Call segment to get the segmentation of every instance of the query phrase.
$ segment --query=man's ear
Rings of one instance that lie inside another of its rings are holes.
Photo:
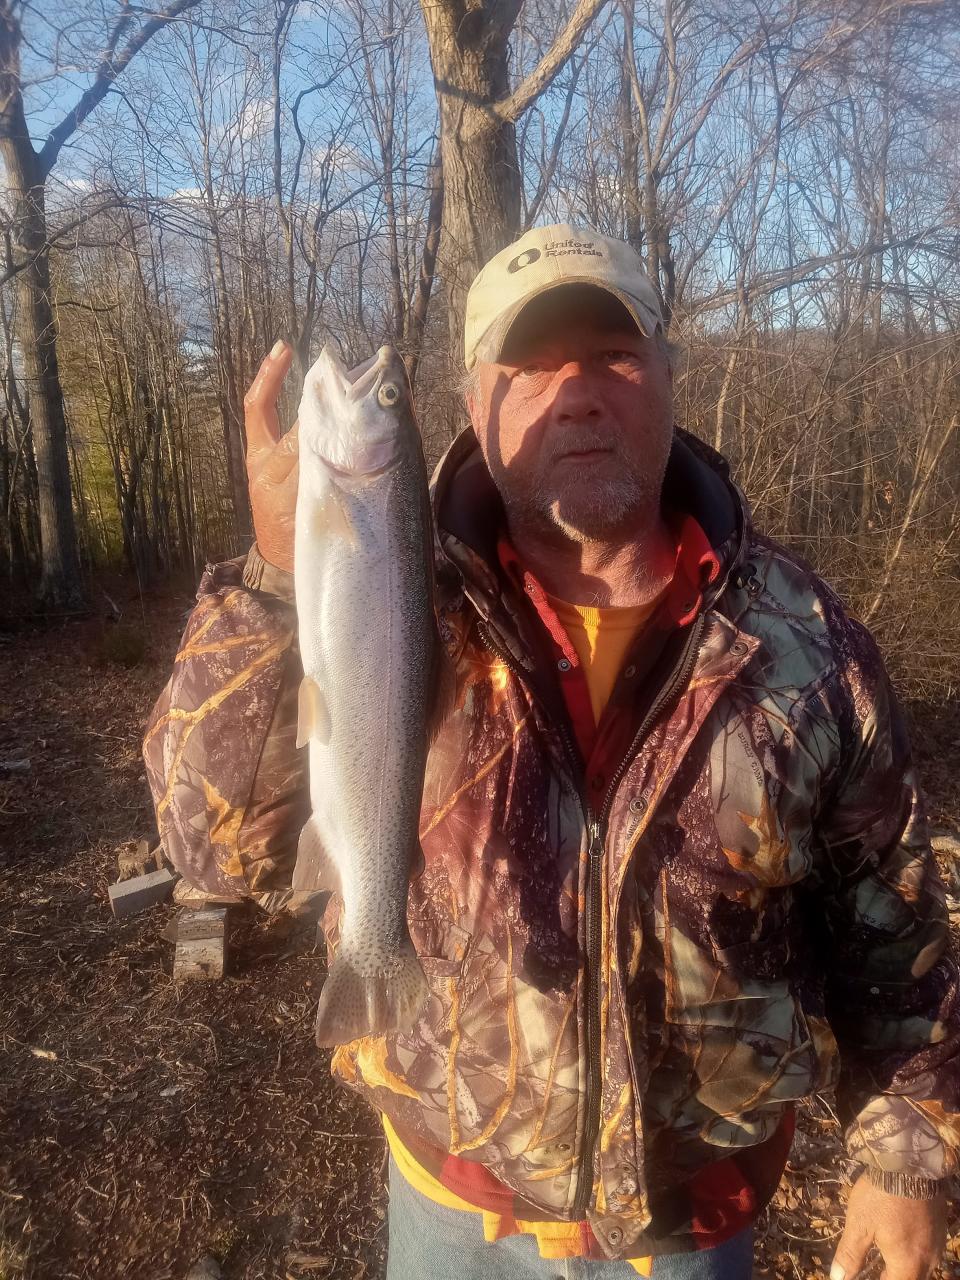
[[[468,377],[462,389],[463,400],[467,414],[475,432],[479,435],[479,426],[483,417],[483,407],[479,376],[475,371],[472,376]]]

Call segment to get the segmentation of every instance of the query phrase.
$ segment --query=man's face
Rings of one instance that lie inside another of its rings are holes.
[[[467,402],[485,460],[503,499],[510,524],[579,543],[621,541],[657,508],[673,431],[672,380],[666,354],[658,340],[643,337],[624,308],[612,296],[592,287],[567,286],[548,292],[528,305],[513,326],[499,362],[478,364],[478,393]]]

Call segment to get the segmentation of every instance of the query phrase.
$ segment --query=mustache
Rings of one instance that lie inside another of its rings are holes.
[[[608,432],[598,431],[592,428],[572,427],[557,432],[545,449],[545,460],[549,464],[570,453],[596,450],[614,453],[619,453],[619,441]]]

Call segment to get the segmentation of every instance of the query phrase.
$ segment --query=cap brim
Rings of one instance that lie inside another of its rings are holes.
[[[650,317],[644,318],[635,299],[612,286],[599,282],[593,276],[570,277],[548,282],[522,298],[497,319],[484,333],[473,349],[467,368],[471,370],[477,361],[496,363],[500,361],[506,341],[513,326],[522,313],[532,302],[546,293],[571,286],[587,286],[612,296],[624,306],[643,336],[652,337],[659,322],[655,323],[652,330],[649,325]]]

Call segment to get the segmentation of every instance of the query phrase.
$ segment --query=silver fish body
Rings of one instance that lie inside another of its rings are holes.
[[[410,869],[420,859],[418,828],[428,741],[428,719],[437,654],[433,599],[432,533],[425,464],[403,364],[392,349],[386,347],[349,374],[327,348],[306,376],[299,417],[300,455],[295,534],[295,591],[304,679],[301,689],[298,742],[309,744],[311,816],[301,836],[294,879],[297,892],[338,886],[343,902],[339,949],[324,986],[317,1015],[316,1038],[324,1046],[410,1027],[428,990],[408,933],[406,909]]]

